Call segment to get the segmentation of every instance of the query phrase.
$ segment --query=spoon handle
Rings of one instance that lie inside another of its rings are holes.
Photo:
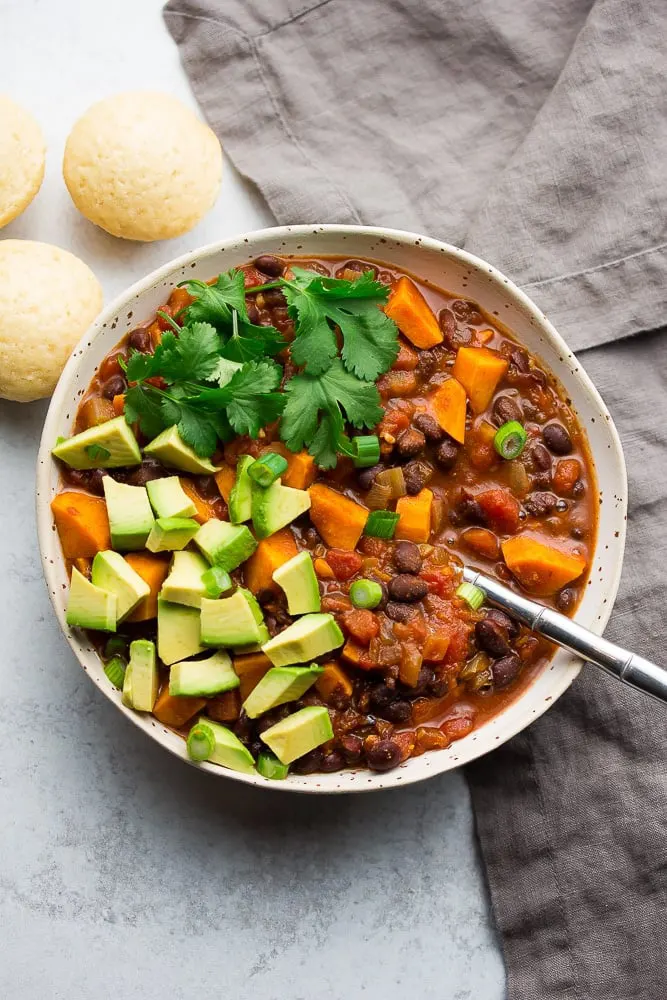
[[[564,615],[516,593],[498,582],[472,569],[464,568],[464,579],[484,591],[491,602],[531,629],[560,646],[603,669],[629,685],[667,703],[667,670],[593,633]]]

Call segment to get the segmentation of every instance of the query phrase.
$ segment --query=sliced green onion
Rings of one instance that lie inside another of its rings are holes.
[[[382,588],[378,582],[363,578],[353,582],[349,590],[349,597],[353,605],[358,608],[365,609],[373,609],[379,605],[383,596]]]
[[[202,761],[208,759],[215,749],[215,738],[211,729],[203,723],[197,722],[191,729],[187,739],[187,752],[191,759],[195,761]]]
[[[288,776],[289,770],[289,765],[282,764],[275,755],[268,751],[261,751],[258,756],[256,766],[258,773],[267,779],[278,780],[283,780]]]
[[[398,522],[400,518],[398,514],[387,510],[375,510],[370,513],[364,529],[364,534],[374,537],[385,539],[389,539],[393,538]]]
[[[203,573],[202,580],[208,596],[214,599],[218,598],[222,594],[231,590],[234,585],[229,573],[224,570],[219,566],[214,566]]]
[[[125,662],[121,657],[116,655],[111,658],[104,666],[104,672],[110,682],[118,689],[122,689],[126,670]]]
[[[379,463],[380,457],[380,445],[379,438],[375,435],[366,435],[353,438],[352,445],[355,453],[353,459],[355,467],[360,468],[371,467]]]
[[[288,467],[288,462],[282,455],[272,452],[268,452],[252,464],[248,470],[248,474],[252,480],[262,487],[269,487],[273,483],[285,472]]]
[[[456,595],[464,600],[472,610],[477,611],[483,604],[486,598],[485,592],[473,584],[467,583],[463,583],[456,589]]]
[[[105,660],[111,659],[113,657],[118,655],[123,656],[127,656],[127,642],[122,636],[114,636],[109,638],[105,644],[103,656]]]
[[[517,421],[508,421],[499,428],[494,437],[493,442],[495,450],[503,459],[510,460],[516,459],[523,452],[527,439],[527,434],[523,426]]]

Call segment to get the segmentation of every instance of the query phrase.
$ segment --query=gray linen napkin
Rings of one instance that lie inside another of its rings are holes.
[[[280,223],[315,221],[382,224],[429,233],[478,252],[514,277],[545,310],[581,358],[608,403],[624,441],[632,486],[628,543],[622,590],[607,634],[664,662],[663,609],[667,601],[667,465],[667,338],[655,331],[665,322],[667,263],[667,89],[665,82],[666,0],[286,0],[170,0],[164,13],[203,110],[238,168],[257,184]],[[553,710],[509,744],[467,769],[497,923],[502,934],[511,1000],[587,998],[659,1000],[665,994],[663,933],[667,861],[667,778],[664,709],[588,668]]]

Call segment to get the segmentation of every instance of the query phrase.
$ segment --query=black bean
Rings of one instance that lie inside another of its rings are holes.
[[[466,300],[457,300],[452,303],[451,308],[454,314],[459,322],[476,324],[483,321],[483,317],[474,303]]]
[[[433,669],[426,666],[422,666],[419,672],[416,684],[408,690],[411,695],[417,695],[425,693],[429,686],[429,685],[433,683],[435,676]]]
[[[256,325],[259,323],[260,315],[259,310],[254,302],[247,302],[247,310],[248,318],[252,324]]]
[[[341,749],[347,764],[352,765],[359,763],[363,754],[363,743],[360,737],[352,735],[346,735],[340,738]]]
[[[104,382],[101,389],[101,393],[104,398],[111,400],[117,395],[123,394],[127,388],[127,384],[125,379],[120,373],[112,376]]]
[[[371,467],[360,470],[357,474],[357,479],[359,486],[362,490],[369,490],[375,482],[375,479],[379,472],[384,470],[385,466],[382,464],[378,464]]]
[[[376,712],[382,712],[396,697],[396,693],[395,689],[391,688],[385,683],[378,683],[370,690],[369,707]]]
[[[401,757],[401,752],[399,746],[393,741],[388,739],[384,739],[377,742],[366,750],[366,760],[369,767],[374,770],[379,771],[386,771],[392,769],[400,763]]]
[[[525,374],[530,371],[530,362],[527,352],[520,348],[513,348],[510,353],[510,364],[520,373]]]
[[[541,443],[537,442],[532,447],[530,453],[534,466],[541,471],[549,471],[551,468],[552,460],[548,450]]]
[[[519,401],[510,395],[503,394],[496,398],[493,405],[493,416],[495,423],[499,426],[510,421],[523,422],[523,410]]]
[[[286,298],[283,291],[280,289],[269,289],[261,293],[263,297],[265,305],[270,308],[286,306]]]
[[[331,773],[342,769],[347,764],[344,757],[340,750],[333,750],[323,756],[320,767],[321,771],[325,773]]]
[[[374,279],[377,279],[377,274],[378,272],[377,267],[369,263],[359,260],[353,259],[346,262],[341,270],[348,270],[355,271],[362,274],[368,271],[372,272]]]
[[[399,541],[396,544],[393,556],[393,560],[396,567],[400,573],[417,574],[420,572],[422,565],[422,557],[419,548],[414,542],[408,541]]]
[[[486,611],[486,618],[496,622],[501,628],[505,629],[510,638],[516,638],[520,632],[520,625],[508,615],[499,609],[493,608]]]
[[[415,496],[428,484],[433,476],[433,467],[428,463],[422,460],[417,460],[406,463],[403,470],[405,486],[408,495]]]
[[[402,432],[396,440],[395,450],[400,460],[407,460],[418,455],[423,451],[426,442],[425,435],[420,431],[413,427],[409,427]]]
[[[456,512],[463,522],[485,525],[486,521],[486,516],[479,502],[472,497],[466,496],[456,505]]]
[[[276,596],[275,592],[268,588],[261,588],[255,596],[262,607],[275,601]]]
[[[389,593],[393,601],[413,603],[424,598],[428,592],[428,584],[422,579],[406,574],[399,574],[391,579],[388,585]]]
[[[485,618],[477,622],[475,626],[475,637],[479,647],[493,657],[499,658],[507,655],[510,651],[510,646],[506,634],[501,626],[496,622],[489,618]]]
[[[388,721],[398,724],[406,722],[410,719],[412,709],[409,701],[405,700],[397,700],[390,703],[381,713],[382,717]]]
[[[127,484],[135,486],[145,486],[147,482],[165,477],[170,474],[161,463],[156,459],[149,457],[143,459],[141,465],[126,475],[126,480]]]
[[[569,453],[572,449],[572,442],[569,434],[565,427],[558,423],[553,422],[546,425],[543,430],[542,435],[544,442],[550,451],[558,455],[564,455]]]
[[[521,668],[521,661],[519,657],[516,653],[511,653],[497,660],[492,663],[491,668],[494,684],[497,687],[503,687],[509,684],[518,674]]]
[[[441,442],[437,448],[435,455],[436,460],[442,469],[447,470],[452,468],[456,462],[459,452],[459,445],[450,438]]]
[[[322,544],[322,539],[317,529],[311,526],[306,529],[304,533],[304,539],[307,543],[309,547],[313,548],[319,544]]]
[[[455,314],[450,309],[444,308],[439,312],[438,317],[439,325],[446,339],[449,341],[456,337],[457,329],[457,322]]]
[[[449,689],[449,684],[446,677],[442,676],[436,676],[433,681],[428,684],[428,694],[433,697],[439,698],[444,696]]]
[[[446,350],[439,346],[429,349],[420,351],[416,372],[423,378],[427,378],[440,364],[442,360],[446,355]]]
[[[311,751],[295,761],[292,766],[293,771],[300,774],[311,774],[320,771],[324,755],[318,748]]]
[[[412,619],[415,613],[415,609],[409,605],[391,601],[386,604],[385,613],[390,619],[398,622],[405,623]]]
[[[574,484],[572,488],[572,493],[573,497],[578,498],[582,497],[585,493],[585,484],[581,479],[577,479]]]
[[[278,277],[283,274],[285,267],[284,262],[274,255],[261,255],[255,260],[254,264],[255,268],[263,274],[272,277]]]
[[[555,602],[558,609],[563,613],[567,613],[572,610],[576,603],[577,597],[576,589],[568,587],[561,590],[558,594]]]
[[[532,517],[542,517],[550,513],[557,507],[558,499],[552,493],[546,492],[532,492],[524,501],[524,508]]]
[[[434,443],[441,441],[444,437],[445,433],[434,417],[427,413],[423,412],[415,415],[413,419],[413,424],[425,437],[427,441]]]
[[[129,345],[136,350],[146,354],[152,345],[151,337],[147,329],[140,328],[133,331],[129,334],[128,341]]]

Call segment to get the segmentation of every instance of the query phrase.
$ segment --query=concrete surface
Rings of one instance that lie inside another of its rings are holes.
[[[204,993],[247,1000],[397,1000],[408,995],[428,1000],[501,1000],[504,978],[476,853],[467,790],[457,773],[397,791],[328,800],[259,792],[200,774],[167,755],[120,717],[79,669],[54,621],[39,567],[33,516],[33,466],[46,404],[19,406],[0,401],[0,625],[3,642],[0,671],[0,996],[5,1000],[183,999]],[[59,177],[62,148],[70,125],[91,101],[121,89],[147,87],[167,90],[194,104],[160,14],[160,0],[79,0],[0,0],[0,88],[30,108],[42,124],[49,144],[48,174],[40,195],[27,212],[0,235],[53,241],[81,255],[100,276],[108,299],[145,272],[191,247],[272,222],[262,202],[227,167],[223,193],[214,211],[190,236],[145,247],[113,240],[78,216]]]

